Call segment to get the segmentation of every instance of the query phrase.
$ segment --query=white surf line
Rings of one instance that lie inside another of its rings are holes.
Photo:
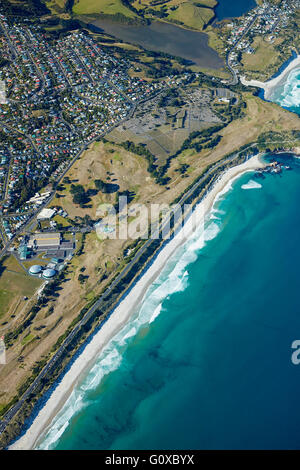
[[[8,448],[14,450],[27,450],[35,448],[49,429],[55,418],[84,374],[94,365],[99,355],[112,339],[119,333],[141,304],[149,288],[161,272],[170,258],[186,241],[190,239],[195,231],[195,218],[190,217],[183,226],[184,236],[179,233],[167,243],[144,274],[137,282],[84,349],[58,384],[45,404],[39,411],[28,430]],[[231,186],[233,181],[245,173],[265,166],[256,155],[243,163],[228,169],[217,181],[195,209],[197,222],[201,223],[206,214],[210,211],[214,204]]]
[[[300,68],[300,55],[298,55],[295,59],[290,62],[287,67],[283,70],[281,74],[274,78],[266,82],[264,82],[257,80],[248,80],[244,77],[240,77],[240,80],[243,85],[248,86],[252,86],[264,89],[265,94],[265,98],[268,99],[270,96],[274,88],[275,87],[284,79],[289,72],[299,66]]]

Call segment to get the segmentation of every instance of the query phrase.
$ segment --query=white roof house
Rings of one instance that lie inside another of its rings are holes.
[[[37,219],[40,220],[44,220],[51,219],[55,213],[56,211],[55,209],[45,208],[43,209],[42,209],[40,213],[37,215]]]

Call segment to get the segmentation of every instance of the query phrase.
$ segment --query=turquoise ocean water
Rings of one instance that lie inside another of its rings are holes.
[[[280,105],[299,114],[300,114],[300,67],[295,67],[288,75],[284,81],[275,88],[269,97],[269,100],[275,102]]]
[[[256,179],[253,173],[247,173],[234,181],[228,191],[217,201],[206,225],[204,247],[199,232],[179,250],[149,290],[147,297],[137,315],[109,345],[82,382],[78,385],[39,446],[43,449],[255,449],[300,448],[300,408],[299,404],[300,367],[291,363],[291,343],[300,337],[300,310],[299,305],[300,281],[300,160],[292,155],[275,156],[292,167],[292,171],[285,171],[280,175],[268,175],[263,179]],[[293,83],[285,92],[299,86],[299,76],[294,74]],[[276,99],[281,102],[289,99],[282,88]],[[296,101],[285,101],[282,105],[299,109]]]

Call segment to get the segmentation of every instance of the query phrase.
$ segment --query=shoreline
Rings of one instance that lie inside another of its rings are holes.
[[[226,192],[229,185],[243,174],[265,166],[259,155],[255,155],[243,163],[228,169],[220,176],[209,191],[193,210],[193,217],[189,217],[184,226],[162,249],[146,271],[112,313],[108,319],[87,345],[66,373],[61,379],[42,408],[38,412],[30,426],[14,443],[9,446],[9,450],[33,450],[46,434],[56,416],[63,407],[70,396],[74,388],[96,361],[102,350],[107,346],[110,341],[135,314],[146,296],[148,289],[164,268],[170,258],[192,235],[196,229],[193,224],[196,218],[197,222],[201,222],[206,215],[210,212],[213,206],[220,196]],[[184,237],[181,233],[184,228]]]
[[[245,77],[240,77],[241,83],[246,86],[252,86],[260,88],[264,90],[264,99],[268,100],[274,88],[280,84],[286,77],[286,75],[294,69],[300,66],[300,54],[289,63],[288,63],[287,67],[277,76],[271,79],[266,82],[262,82],[258,80],[246,80]]]
[[[107,21],[99,19],[86,19],[85,23],[88,29],[95,33],[103,33],[116,39],[139,47],[147,51],[167,54],[175,58],[181,58],[193,65],[199,67],[207,67],[217,70],[222,69],[225,65],[224,59],[220,57],[217,51],[209,46],[209,36],[207,32],[187,28],[172,22],[161,21],[158,19],[152,19],[150,24],[142,25],[132,25],[119,23],[119,28],[117,22]],[[201,47],[195,50],[194,44],[195,40]],[[174,41],[167,40],[169,37],[176,38]]]

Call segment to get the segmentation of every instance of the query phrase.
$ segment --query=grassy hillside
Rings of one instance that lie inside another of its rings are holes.
[[[200,7],[193,3],[189,2],[185,2],[180,4],[177,8],[168,15],[167,19],[174,20],[174,19],[182,23],[186,26],[193,29],[201,30],[211,21],[214,16],[214,12],[212,8]]]
[[[128,260],[125,250],[132,246],[132,240],[115,239],[101,240],[97,237],[95,232],[85,234],[77,233],[77,249],[74,257],[69,262],[65,271],[65,277],[55,295],[48,294],[45,304],[40,305],[35,317],[30,324],[26,323],[29,309],[22,299],[24,295],[29,296],[37,287],[38,279],[28,276],[12,256],[3,261],[3,270],[0,276],[0,303],[5,306],[5,311],[0,312],[2,325],[5,320],[10,323],[10,332],[17,332],[7,353],[9,359],[6,365],[0,368],[0,410],[16,394],[16,390],[31,376],[33,365],[49,354],[57,339],[62,335],[84,306],[102,291]],[[50,203],[62,206],[74,220],[89,216],[96,220],[98,205],[104,202],[116,203],[116,193],[104,193],[100,191],[93,191],[86,210],[74,203],[70,193],[70,181],[82,185],[86,190],[93,190],[97,179],[118,185],[120,191],[129,191],[133,197],[132,204],[171,203],[199,177],[208,165],[218,161],[227,154],[237,150],[241,146],[257,140],[261,133],[271,131],[281,134],[281,139],[276,146],[281,147],[290,130],[299,130],[299,117],[272,103],[265,102],[249,93],[243,93],[240,98],[245,103],[244,114],[242,118],[234,120],[219,132],[221,138],[213,149],[206,147],[199,152],[194,148],[187,148],[171,160],[166,174],[170,178],[167,188],[156,183],[147,170],[148,164],[144,157],[128,151],[110,142],[97,142],[88,149],[66,175],[70,179],[62,183],[64,187],[59,190],[60,197]],[[83,274],[84,278],[82,283],[79,276]],[[13,298],[17,303],[10,303]]]
[[[75,15],[95,15],[99,14],[112,15],[122,15],[128,18],[146,18],[160,20],[167,22],[175,23],[187,28],[201,31],[214,17],[214,7],[217,3],[216,0],[163,0],[134,0],[126,6],[127,2],[120,0],[75,0],[72,10]],[[60,3],[64,3],[64,0],[52,0],[52,2]]]
[[[217,4],[216,0],[164,0],[166,1],[158,0],[134,0],[132,5],[145,17],[161,19],[167,22],[174,22],[188,28],[201,31],[212,19],[214,16],[214,8]]]
[[[74,0],[73,13],[78,15],[91,14],[100,14],[98,13],[112,15],[121,14],[127,17],[132,18],[136,16],[135,13],[122,4],[121,0]]]

